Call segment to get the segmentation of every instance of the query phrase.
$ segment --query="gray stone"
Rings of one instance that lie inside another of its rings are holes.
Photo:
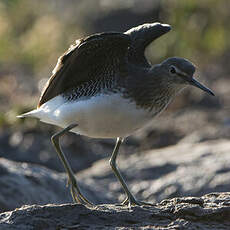
[[[69,190],[66,186],[67,181],[66,176],[62,173],[58,173],[56,172],[41,166],[25,163],[19,163],[0,158],[0,212],[14,209],[26,204],[34,204],[61,203],[72,202]],[[97,194],[93,193],[93,188],[89,189],[87,185],[86,187],[80,180],[78,185],[80,185],[84,193],[90,199],[97,204],[101,200],[103,200],[103,196],[100,196],[101,193]]]
[[[117,205],[103,205],[92,207],[86,207],[82,205],[72,204],[55,205],[53,204],[41,206],[39,205],[25,206],[18,209],[0,214],[0,229],[9,230],[32,230],[37,229],[41,230],[64,229],[137,229],[178,229],[206,229],[210,230],[223,229],[230,229],[230,193],[214,193],[212,194],[208,194],[202,197],[183,197],[164,200],[157,204],[151,206],[133,207],[130,208]]]
[[[185,142],[169,147],[143,152],[140,154],[134,154],[129,157],[119,154],[118,165],[128,184],[132,192],[141,200],[152,202],[158,202],[163,199],[170,198],[177,196],[200,196],[212,192],[226,192],[230,191],[230,144],[229,140],[222,139],[222,140],[209,141],[198,143],[189,143]],[[94,188],[94,191],[103,191],[107,199],[115,202],[122,201],[125,197],[120,185],[113,174],[109,164],[109,159],[104,159],[97,162],[90,168],[81,172],[78,176],[86,184]]]
[[[143,152],[141,155],[137,154],[133,154],[128,157],[119,154],[118,164],[131,190],[139,200],[147,201],[152,203],[159,202],[163,199],[179,196],[201,196],[207,193],[214,192],[225,192],[230,191],[230,159],[229,155],[230,149],[230,145],[229,141],[224,139],[216,141],[208,141],[200,143],[180,143],[174,146],[160,149]],[[55,203],[59,204],[68,202],[72,202],[69,190],[66,186],[66,178],[65,174],[56,172],[41,166],[25,163],[18,163],[1,158],[0,163],[0,208],[1,212],[18,208],[23,205]],[[79,172],[76,176],[80,187],[87,198],[95,204],[114,203],[121,202],[125,197],[123,190],[113,174],[107,158],[97,162],[89,169]]]

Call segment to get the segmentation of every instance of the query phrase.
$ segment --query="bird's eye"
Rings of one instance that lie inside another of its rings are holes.
[[[172,74],[175,74],[176,72],[176,68],[174,66],[170,66],[169,72]]]

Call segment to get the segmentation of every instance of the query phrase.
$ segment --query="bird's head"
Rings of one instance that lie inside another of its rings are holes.
[[[174,57],[166,59],[164,62],[163,61],[160,65],[160,69],[164,72],[165,79],[171,83],[172,84],[179,87],[179,88],[183,88],[187,85],[191,85],[196,87],[204,91],[213,96],[214,96],[214,94],[211,90],[200,83],[193,77],[194,74],[196,69],[194,65],[189,61],[183,58]]]

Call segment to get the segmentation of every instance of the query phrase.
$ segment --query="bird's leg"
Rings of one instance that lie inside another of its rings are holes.
[[[71,187],[70,189],[72,197],[74,201],[74,202],[83,204],[90,205],[92,206],[93,204],[86,199],[81,192],[79,188],[73,172],[64,154],[61,149],[59,142],[59,138],[69,131],[77,126],[77,124],[72,124],[70,125],[61,131],[55,134],[51,137],[51,140],[60,159],[61,160],[66,171],[68,176],[68,183],[69,183]]]
[[[122,203],[122,205],[126,205],[130,206],[135,205],[153,205],[151,204],[136,200],[136,199],[132,194],[128,188],[128,187],[120,173],[118,169],[116,164],[116,160],[121,143],[122,145],[123,139],[121,138],[117,138],[117,141],[115,146],[110,160],[110,164],[114,173],[120,182],[127,196],[127,197]]]
[[[117,138],[116,144],[113,151],[110,161],[110,164],[113,171],[116,177],[117,177],[121,184],[127,196],[127,199],[125,201],[129,202],[127,203],[125,202],[121,204],[127,205],[125,204],[131,205],[140,205],[140,204],[131,193],[128,187],[120,173],[118,169],[116,164],[116,160],[121,143],[122,145],[123,139],[121,138]]]

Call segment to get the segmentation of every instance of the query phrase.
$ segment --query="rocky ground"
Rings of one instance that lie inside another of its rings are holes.
[[[133,207],[132,208],[122,207],[118,205],[102,205],[95,207],[86,207],[82,205],[65,204],[61,205],[47,205],[43,206],[39,205],[25,206],[14,211],[11,211],[0,214],[0,225],[1,229],[17,230],[22,229],[28,230],[37,229],[116,229],[172,229],[206,229],[210,230],[223,229],[229,229],[230,225],[230,193],[213,193],[198,198],[194,197],[167,199],[151,206]]]
[[[115,227],[119,229],[127,229],[131,227],[143,227],[143,229],[195,229],[230,229],[230,193],[224,193],[230,190],[230,142],[226,139],[205,141],[201,143],[192,143],[184,140],[176,145],[156,150],[145,151],[141,154],[133,154],[129,157],[120,157],[119,165],[132,191],[138,199],[154,204],[153,206],[137,207],[128,208],[117,205],[109,205],[104,203],[119,203],[125,198],[120,186],[110,169],[108,159],[99,160],[87,169],[76,174],[81,188],[87,198],[100,206],[86,207],[81,205],[65,204],[72,202],[66,183],[66,178],[64,174],[44,167],[28,163],[19,163],[1,158],[0,163],[0,185],[1,189],[0,204],[2,213],[0,217],[0,229],[111,229]],[[200,196],[213,192],[221,192],[206,195],[202,197]],[[43,207],[37,204],[50,204]],[[22,204],[28,204],[22,208]]]

